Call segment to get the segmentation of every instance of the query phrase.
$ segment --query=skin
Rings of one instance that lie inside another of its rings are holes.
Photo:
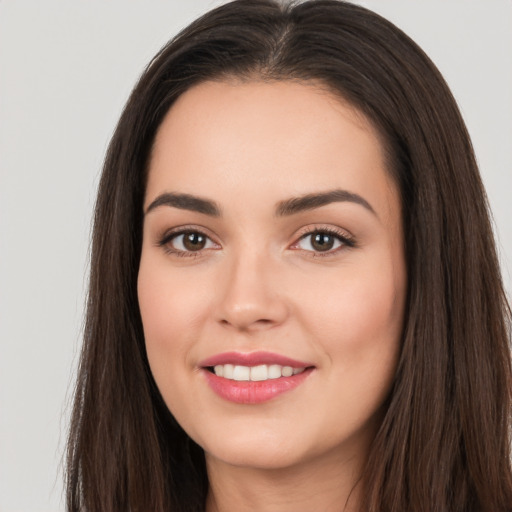
[[[364,116],[344,101],[312,83],[219,81],[202,83],[183,94],[171,108],[158,131],[151,158],[144,211],[163,193],[185,193],[214,201],[221,211],[220,217],[167,205],[155,206],[145,213],[143,243],[138,282],[138,295],[151,371],[168,407],[185,430],[205,450],[210,487],[206,511],[357,511],[361,487],[357,482],[382,415],[382,405],[388,395],[396,367],[402,329],[406,281],[399,193],[386,167],[383,148],[376,131]],[[268,351],[311,363],[315,368],[300,386],[259,405],[235,404],[217,396],[206,383],[200,361],[225,351],[252,352],[258,350]],[[288,215],[276,216],[276,205],[290,198],[339,189],[361,196],[370,207],[351,201],[338,201]],[[180,237],[160,243],[169,230],[182,226],[205,233],[209,240],[202,250],[185,252]],[[354,241],[352,247],[335,239],[333,250],[316,251],[307,232],[328,229]]]

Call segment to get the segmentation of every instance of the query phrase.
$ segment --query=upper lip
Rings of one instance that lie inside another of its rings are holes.
[[[199,367],[212,367],[217,365],[230,364],[244,366],[254,366],[266,364],[269,365],[274,364],[282,366],[290,366],[294,368],[304,368],[313,366],[311,363],[300,361],[275,353],[260,351],[255,352],[244,353],[240,352],[226,352],[215,355],[204,360],[199,363]]]

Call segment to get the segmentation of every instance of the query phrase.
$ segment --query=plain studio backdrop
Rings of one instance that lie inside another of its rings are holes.
[[[0,512],[34,512],[65,511],[62,495],[62,462],[69,417],[71,392],[80,344],[85,296],[91,215],[101,166],[107,144],[130,90],[149,60],[167,40],[203,12],[223,2],[215,0],[122,1],[46,0],[0,0]],[[369,0],[358,2],[384,15],[416,40],[438,66],[455,94],[471,134],[494,216],[505,282],[510,297],[512,290],[512,64],[512,0]]]

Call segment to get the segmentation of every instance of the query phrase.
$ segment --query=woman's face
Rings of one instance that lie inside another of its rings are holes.
[[[142,254],[138,279],[138,294],[150,367],[167,406],[184,429],[206,452],[207,460],[258,468],[284,468],[315,460],[363,460],[374,433],[395,372],[402,328],[406,281],[399,195],[385,165],[383,149],[374,128],[360,113],[340,99],[315,86],[288,82],[206,82],[189,90],[173,105],[158,131],[150,163],[146,195]]]

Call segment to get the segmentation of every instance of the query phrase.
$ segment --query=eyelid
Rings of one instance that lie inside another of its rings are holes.
[[[296,234],[296,238],[300,238],[309,234],[317,232],[327,232],[348,240],[354,240],[354,236],[346,229],[330,224],[320,224],[316,223],[314,224],[306,225],[298,230]]]
[[[202,226],[194,225],[181,225],[165,230],[157,239],[156,245],[163,248],[167,253],[178,256],[193,257],[200,257],[205,251],[216,250],[221,247],[219,243],[211,233],[210,230]],[[206,248],[195,251],[184,251],[169,247],[170,242],[175,238],[176,238],[187,233],[197,233],[209,239],[209,240],[218,247],[212,248]]]
[[[337,226],[314,224],[302,228],[295,234],[293,243],[289,245],[289,249],[298,250],[309,253],[314,257],[331,256],[344,249],[356,247],[356,242],[355,237],[348,231]],[[205,252],[222,248],[221,244],[216,240],[216,236],[212,234],[210,230],[202,226],[194,225],[182,225],[165,230],[157,239],[156,245],[163,248],[169,253],[177,256],[200,257]],[[181,235],[192,232],[197,233],[202,235],[209,239],[217,247],[200,249],[196,251],[184,251],[168,247],[171,240]],[[336,238],[341,242],[341,246],[334,249],[323,251],[306,250],[298,247],[301,241],[316,233],[326,233]]]
[[[295,236],[295,241],[290,245],[290,249],[299,250],[310,253],[313,257],[331,256],[344,249],[356,247],[356,239],[351,233],[346,230],[336,226],[315,224],[301,228]],[[307,237],[316,233],[326,233],[336,238],[341,242],[341,246],[327,251],[309,251],[298,247],[299,243]]]

